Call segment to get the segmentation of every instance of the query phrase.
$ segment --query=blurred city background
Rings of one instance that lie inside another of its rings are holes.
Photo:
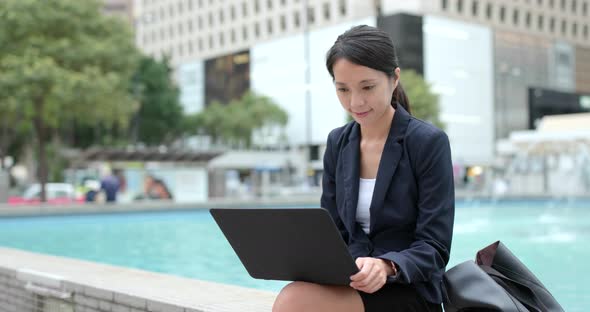
[[[42,5],[28,1],[4,4],[11,15],[2,22],[2,74],[0,97],[1,124],[0,135],[0,202],[18,203],[41,199],[40,182],[47,182],[47,200],[55,202],[93,200],[95,190],[100,201],[111,183],[118,184],[116,202],[167,197],[176,202],[191,202],[223,197],[267,197],[319,192],[325,141],[330,130],[347,122],[346,114],[340,107],[323,61],[327,50],[339,34],[357,23],[377,26],[390,33],[399,54],[404,83],[409,92],[416,116],[444,127],[451,140],[458,196],[584,196],[590,194],[590,161],[588,149],[590,129],[590,53],[588,1],[400,1],[304,0],[209,1],[205,0],[135,1],[112,0],[97,4],[106,17],[95,16],[91,22],[79,14],[93,3],[50,2]]]
[[[30,215],[26,207],[42,207],[42,215],[69,206],[68,215],[80,211],[141,210],[148,206],[166,210],[190,208],[195,212],[125,216],[104,215],[50,218],[0,218],[0,245],[275,291],[284,285],[250,279],[205,210],[220,202],[237,206],[254,206],[267,201],[279,206],[300,205],[318,207],[325,145],[329,131],[350,120],[340,105],[325,65],[325,54],[338,35],[357,24],[377,26],[390,34],[399,55],[401,78],[416,116],[443,128],[450,138],[458,206],[451,264],[473,257],[478,248],[501,238],[555,293],[568,311],[584,311],[590,304],[590,287],[578,279],[590,273],[584,262],[590,255],[585,245],[590,232],[590,0],[112,0],[0,0],[0,213],[11,216]]]

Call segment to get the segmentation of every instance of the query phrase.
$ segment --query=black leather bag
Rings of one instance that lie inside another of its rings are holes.
[[[444,306],[446,312],[465,311],[504,311],[527,312],[564,311],[556,300],[538,279],[505,245],[498,241],[479,251],[476,256],[476,261],[467,261],[457,265],[445,273],[444,280],[447,296]]]

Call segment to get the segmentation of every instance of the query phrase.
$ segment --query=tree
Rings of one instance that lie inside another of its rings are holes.
[[[438,103],[438,96],[431,91],[430,86],[419,74],[412,70],[403,70],[401,74],[401,82],[410,102],[410,106],[413,116],[423,120],[429,122],[442,129],[446,126],[440,121],[440,111]]]
[[[214,102],[200,113],[185,117],[184,126],[185,132],[196,134],[204,134],[209,135],[214,142],[222,142],[240,146],[251,147],[252,143],[252,136],[254,131],[261,128],[271,126],[283,126],[287,124],[288,120],[288,114],[268,97],[255,94],[251,92],[246,92],[240,99],[232,101],[226,105],[219,102]]]
[[[150,57],[143,57],[133,79],[133,92],[140,97],[140,107],[134,118],[132,128],[132,135],[135,139],[149,145],[156,145],[164,143],[173,139],[180,131],[181,122],[183,115],[183,109],[179,101],[179,90],[174,84],[171,78],[171,69],[166,59],[160,62]]]
[[[5,106],[16,103],[17,114],[23,118],[19,122],[31,125],[35,136],[39,161],[38,179],[42,185],[41,198],[45,200],[45,184],[47,180],[48,170],[46,147],[61,123],[76,120],[83,124],[94,125],[117,125],[125,126],[137,105],[128,92],[129,81],[137,62],[138,56],[129,27],[119,18],[107,16],[101,13],[102,4],[96,1],[60,0],[2,0],[0,4],[0,54],[0,105]]]
[[[17,107],[16,103],[10,101],[7,95],[0,89],[0,170],[5,169],[3,159],[8,155],[16,156],[21,152],[25,145],[27,137],[30,137],[31,129],[29,124],[20,122],[21,118],[17,112],[16,107]]]

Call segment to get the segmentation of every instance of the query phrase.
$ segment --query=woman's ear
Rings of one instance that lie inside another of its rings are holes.
[[[393,84],[394,89],[396,88],[399,83],[400,79],[400,74],[401,72],[399,67],[396,67],[394,71],[394,86]]]

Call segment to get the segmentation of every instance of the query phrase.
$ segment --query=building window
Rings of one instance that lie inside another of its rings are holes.
[[[549,4],[550,8],[554,8],[554,0],[549,0]]]
[[[567,24],[566,20],[562,20],[561,25],[561,31],[563,35],[566,35],[567,31]]]
[[[273,6],[273,0],[267,0],[267,7],[269,11],[272,10]]]
[[[236,36],[235,29],[232,29],[230,35],[231,42],[232,44],[235,43],[236,39]]]
[[[493,8],[491,3],[488,3],[486,6],[486,15],[487,19],[492,19]]]
[[[178,5],[178,10],[179,14],[181,14],[185,11],[184,10],[183,2],[179,2]]]
[[[500,21],[503,22],[505,21],[505,12],[506,10],[504,6],[501,6],[500,9]]]
[[[544,26],[544,19],[543,15],[539,15],[538,18],[538,28],[541,32],[543,30]]]
[[[561,0],[561,10],[565,11],[566,9],[566,2],[565,0]]]
[[[308,7],[307,10],[307,23],[310,24],[314,24],[315,20],[314,11],[313,7]]]
[[[324,18],[327,22],[328,21],[330,20],[330,4],[331,3],[327,2],[323,4],[323,8]]]
[[[259,23],[255,23],[254,27],[255,37],[258,38],[259,38],[260,34],[260,28]]]
[[[479,3],[475,1],[473,2],[472,3],[472,15],[475,17],[479,16],[478,15],[478,5]]]
[[[230,8],[230,18],[233,20],[235,20],[236,16],[235,11],[235,7],[233,4]]]
[[[170,38],[173,38],[174,36],[174,32],[173,25],[170,25],[169,30],[169,34]]]
[[[191,55],[192,55],[194,51],[193,42],[194,41],[189,41],[188,44],[188,54]]]
[[[203,51],[203,42],[202,38],[199,38],[198,41],[198,47],[199,51]]]
[[[187,24],[189,33],[191,33],[192,35],[193,29],[193,22],[192,20],[188,20],[188,23]]]
[[[582,3],[582,12],[583,16],[587,16],[588,12],[588,1],[587,3],[586,1]]]
[[[572,36],[575,37],[577,36],[577,23],[574,22],[572,25]]]
[[[300,15],[298,11],[294,12],[294,14],[293,19],[295,28],[299,28],[300,26]]]
[[[203,0],[198,0],[198,7],[201,8],[203,7]]]
[[[571,12],[575,14],[577,10],[577,2],[576,0],[572,0],[571,8]]]
[[[513,23],[514,25],[518,25],[519,21],[519,12],[518,10],[514,10],[513,13]]]
[[[528,12],[527,11],[525,19],[526,27],[529,28],[530,28],[531,24],[531,14],[532,13]]]
[[[446,10],[448,6],[448,1],[446,0],[442,0],[441,3],[442,10]]]
[[[203,20],[201,16],[199,16],[197,22],[198,20],[198,28],[201,29],[203,28]]]
[[[161,30],[160,28],[160,40],[164,40],[165,38],[165,31],[163,27]]]
[[[181,44],[179,44],[178,49],[178,54],[179,56],[183,56],[184,54],[184,46]]]
[[[255,0],[254,3],[254,12],[255,14],[259,13],[259,0]]]
[[[553,33],[555,29],[555,19],[556,18],[552,17],[551,16],[549,26],[551,34],[552,33]]]
[[[211,12],[209,12],[208,17],[208,21],[209,27],[212,27],[213,25],[213,13]]]
[[[285,15],[281,15],[280,18],[280,23],[281,31],[285,31],[286,29],[286,19]]]
[[[543,0],[537,0],[538,5],[541,6],[543,5]]]
[[[188,0],[188,10],[191,11],[193,10],[193,0]]]
[[[225,42],[224,34],[222,31],[219,35],[219,44],[220,48],[224,46],[224,40]]]
[[[222,24],[224,23],[224,12],[222,8],[219,12],[219,23]]]
[[[178,32],[179,36],[182,36],[184,32],[183,24],[181,23],[179,23],[178,26]]]
[[[463,9],[463,1],[461,0],[457,0],[456,6],[457,10],[458,13],[462,13]]]
[[[272,34],[273,32],[272,18],[269,18],[267,21],[267,32],[268,34]]]
[[[286,5],[286,0],[281,0],[281,5],[284,6]]]
[[[213,35],[209,35],[209,49],[213,49],[214,45]]]
[[[248,14],[247,2],[243,2],[242,5],[242,12],[244,17],[246,17]]]
[[[584,25],[583,30],[582,32],[585,39],[588,39],[589,35],[588,25]]]
[[[172,17],[174,16],[174,8],[172,4],[169,6],[169,16]]]
[[[339,5],[340,15],[342,16],[346,16],[347,13],[346,0],[340,0]]]

